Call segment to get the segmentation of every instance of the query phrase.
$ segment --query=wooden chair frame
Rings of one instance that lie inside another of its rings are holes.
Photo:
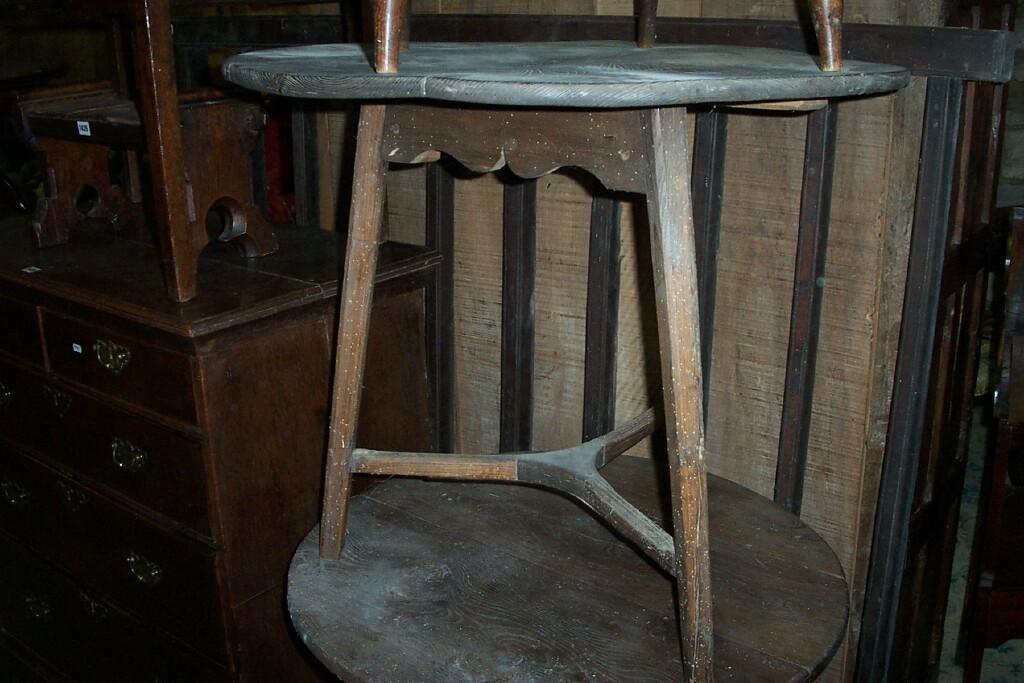
[[[408,43],[409,27],[409,0],[370,0],[372,21],[373,49],[373,66],[377,73],[398,73],[401,49]],[[844,0],[808,0],[819,47],[821,68],[825,71],[837,71],[843,69],[843,52],[842,27]],[[658,0],[634,0],[637,29],[636,41],[640,48],[652,48],[656,41],[656,23]]]

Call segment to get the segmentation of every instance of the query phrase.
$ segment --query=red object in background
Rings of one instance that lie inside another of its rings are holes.
[[[267,113],[267,124],[263,132],[263,147],[265,164],[266,218],[272,223],[294,223],[295,215],[295,198],[290,115],[287,109],[271,106]]]

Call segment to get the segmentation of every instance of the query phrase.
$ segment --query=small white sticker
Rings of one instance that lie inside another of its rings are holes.
[[[77,343],[72,343],[72,349],[74,353],[80,354],[84,351],[83,350],[81,345]]]
[[[36,273],[41,271],[41,269],[37,267],[33,266],[29,266],[21,269],[23,273],[27,274],[31,274]]]
[[[89,121],[77,121],[77,128],[79,135],[84,136],[91,136],[91,129]]]

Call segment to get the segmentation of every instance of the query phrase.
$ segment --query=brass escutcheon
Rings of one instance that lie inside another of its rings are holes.
[[[30,493],[24,486],[17,482],[9,480],[0,481],[0,494],[4,501],[11,505],[18,505],[23,503],[30,497]]]
[[[143,469],[148,462],[148,453],[144,450],[124,439],[119,437],[114,437],[111,442],[111,449],[113,461],[118,468],[130,472],[137,472]]]
[[[161,581],[163,574],[163,569],[153,562],[133,552],[129,552],[126,559],[129,569],[134,578],[141,583],[148,586],[153,586]]]
[[[115,374],[120,374],[127,366],[131,358],[131,351],[126,347],[109,340],[97,339],[93,345],[93,350],[99,363],[106,369]]]

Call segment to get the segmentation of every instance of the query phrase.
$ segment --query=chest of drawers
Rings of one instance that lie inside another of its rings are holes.
[[[333,236],[313,231],[284,231],[281,254],[247,264],[228,254],[211,254],[200,267],[200,298],[185,305],[166,301],[157,256],[151,248],[133,242],[96,239],[43,251],[31,248],[23,220],[0,222],[0,577],[0,678],[149,681],[314,680],[318,673],[290,632],[282,593],[287,564],[297,544],[318,518],[337,277],[339,243]],[[428,448],[430,439],[423,337],[423,286],[438,261],[435,253],[404,245],[385,245],[379,279],[385,284],[375,304],[367,373],[375,379],[361,421],[361,438],[384,447]]]

